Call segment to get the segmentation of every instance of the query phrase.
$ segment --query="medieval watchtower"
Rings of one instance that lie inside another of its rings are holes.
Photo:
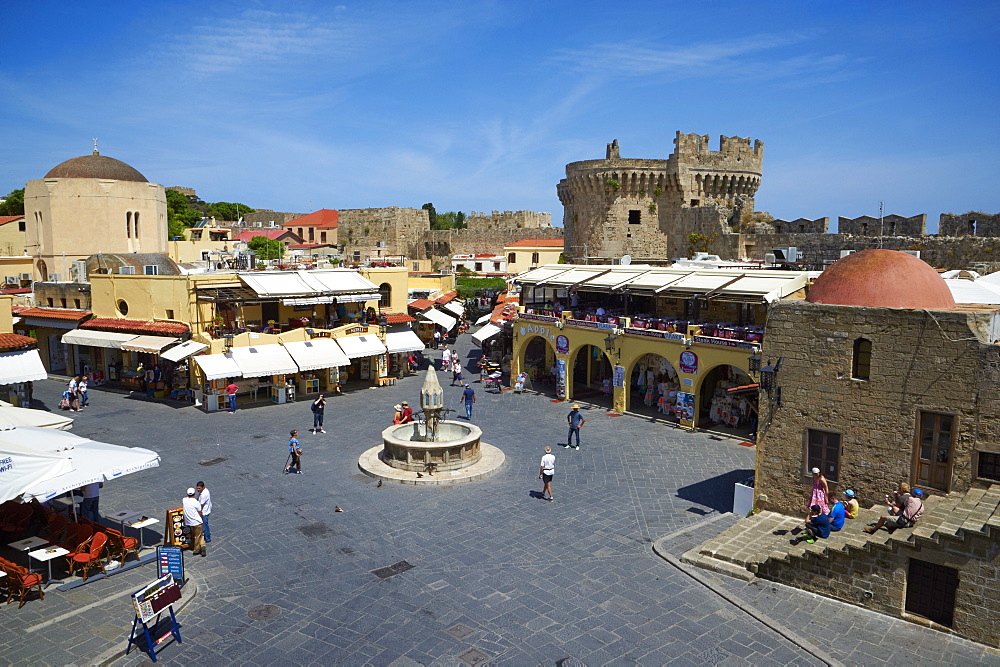
[[[754,195],[760,183],[764,143],[740,137],[721,137],[719,151],[709,150],[709,136],[677,132],[674,140],[675,151],[668,159],[621,159],[617,140],[607,145],[606,159],[574,162],[566,165],[566,177],[556,187],[563,206],[567,256],[574,261],[607,261],[629,254],[638,259],[661,259],[682,253],[691,232],[726,232],[725,224],[735,209],[752,211]]]

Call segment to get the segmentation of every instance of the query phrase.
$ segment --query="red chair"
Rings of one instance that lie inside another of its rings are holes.
[[[44,600],[44,593],[42,589],[42,575],[38,573],[30,573],[28,569],[4,560],[0,565],[7,575],[3,579],[7,589],[7,602],[12,601],[15,597],[19,598],[19,608],[23,607],[29,593],[36,588],[40,599]]]
[[[80,544],[87,541],[93,534],[93,530],[90,526],[86,526],[70,523],[66,531],[65,536],[60,544],[60,546],[72,552],[75,551]]]
[[[11,509],[6,514],[4,519],[0,523],[0,532],[6,533],[9,536],[15,536],[26,532],[31,522],[33,511],[30,504],[24,504]]]
[[[40,533],[39,537],[46,539],[51,543],[60,543],[70,522],[68,518],[60,515],[53,515]]]
[[[109,554],[116,559],[120,557],[120,561],[124,563],[129,554],[134,554],[139,560],[139,542],[137,538],[126,536],[114,529],[106,528],[105,531],[108,536],[108,546]]]
[[[96,532],[89,540],[80,544],[76,551],[66,557],[70,575],[74,574],[77,567],[83,567],[83,581],[87,580],[90,568],[96,565],[106,575],[106,571],[102,560],[102,555],[108,538],[104,532]]]

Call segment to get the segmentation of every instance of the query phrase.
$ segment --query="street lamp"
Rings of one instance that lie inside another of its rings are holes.
[[[233,346],[234,335],[230,333],[223,335],[224,349],[225,347],[226,352],[230,352]]]
[[[761,366],[762,358],[755,353],[748,358],[748,369],[751,374],[758,373],[761,371]]]

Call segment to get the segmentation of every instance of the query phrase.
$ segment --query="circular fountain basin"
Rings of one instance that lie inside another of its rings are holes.
[[[434,464],[438,471],[458,470],[476,464],[481,458],[480,442],[482,435],[481,429],[472,424],[443,420],[438,425],[438,441],[423,441],[423,426],[416,423],[390,426],[382,431],[383,445],[382,462],[393,468],[414,472],[426,471],[428,464]]]

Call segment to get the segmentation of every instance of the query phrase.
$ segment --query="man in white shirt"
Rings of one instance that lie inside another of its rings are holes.
[[[554,473],[555,457],[551,451],[551,447],[545,446],[545,453],[541,459],[539,473],[539,479],[543,479],[543,499],[553,502],[554,498],[551,487],[551,483]]]
[[[204,541],[203,530],[203,520],[201,508],[201,504],[195,496],[197,491],[193,488],[187,488],[187,495],[182,502],[184,521],[185,526],[189,528],[189,543],[192,549],[192,554],[201,554],[204,558],[207,554]]]
[[[85,518],[96,523],[100,523],[99,504],[100,489],[104,483],[96,482],[82,486],[82,500],[80,504],[80,514]]]
[[[212,511],[212,503],[210,491],[205,486],[204,481],[200,481],[196,484],[197,498],[201,506],[201,510],[203,522],[203,534],[205,543],[211,542],[211,537],[209,523],[209,516]]]
[[[441,370],[446,370],[450,367],[452,354],[450,350],[448,349],[447,344],[445,344],[442,353],[442,357]]]

